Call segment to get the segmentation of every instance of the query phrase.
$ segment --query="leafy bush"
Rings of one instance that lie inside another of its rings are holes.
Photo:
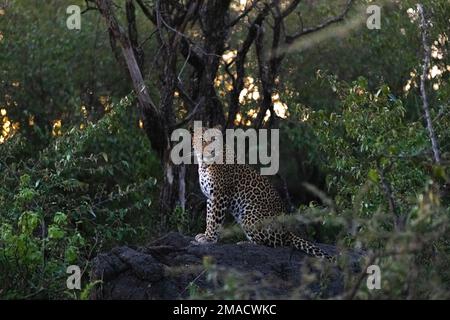
[[[0,295],[7,298],[20,297],[37,297],[60,298],[65,296],[65,271],[68,265],[75,264],[87,271],[89,259],[100,250],[113,244],[142,241],[155,233],[152,229],[154,214],[152,202],[156,192],[154,175],[157,171],[158,163],[151,152],[148,142],[138,127],[138,120],[130,108],[130,99],[125,98],[119,104],[115,104],[107,115],[96,123],[90,123],[84,129],[73,128],[66,134],[56,139],[51,145],[34,157],[18,160],[17,154],[27,147],[27,142],[17,134],[7,143],[0,146],[0,164],[1,168],[0,199],[1,236],[0,241]]]
[[[98,16],[88,12],[82,16],[82,30],[70,30],[66,27],[67,7],[74,4],[83,6],[85,1],[77,0],[72,1],[50,0],[41,3],[38,7],[29,2],[14,0],[2,3],[3,13],[0,17],[0,65],[2,65],[0,91],[0,109],[5,108],[11,121],[18,124],[23,135],[35,142],[28,147],[37,150],[48,144],[52,131],[53,122],[58,120],[69,127],[80,123],[84,116],[78,111],[84,106],[91,121],[99,119],[104,113],[102,99],[114,93],[118,98],[126,95],[131,89],[120,69],[110,48],[108,35],[101,27],[101,21]]]
[[[361,78],[351,84],[336,81],[332,76],[331,83],[341,100],[339,108],[333,112],[317,111],[310,114],[311,125],[316,134],[317,144],[322,152],[321,166],[327,173],[327,191],[331,198],[311,186],[310,190],[322,198],[323,207],[314,206],[302,207],[302,222],[321,222],[330,235],[336,239],[342,248],[363,249],[367,255],[367,260],[362,265],[362,274],[366,272],[367,266],[375,264],[380,266],[382,278],[382,290],[368,290],[364,283],[365,277],[356,277],[348,272],[346,298],[449,298],[450,276],[446,268],[450,260],[449,196],[444,184],[448,182],[448,159],[444,159],[441,166],[433,165],[430,144],[424,126],[421,121],[406,120],[404,103],[392,94],[386,85],[375,92],[370,92],[365,79]],[[444,116],[437,126],[449,126]],[[351,270],[343,258],[340,265],[345,269]]]
[[[398,200],[407,205],[410,200],[414,200],[415,193],[423,187],[430,172],[426,166],[431,161],[428,137],[424,126],[418,121],[407,121],[405,115],[405,108],[401,99],[397,98],[392,94],[387,86],[382,86],[376,93],[369,92],[366,79],[361,78],[351,85],[339,84],[343,87],[337,89],[342,95],[341,111],[329,113],[321,112],[314,113],[315,126],[322,128],[316,131],[319,139],[319,144],[325,155],[322,163],[327,171],[333,173],[328,176],[327,186],[336,196],[335,200],[338,206],[348,206],[353,203],[359,189],[369,180],[380,185],[388,182],[399,196]],[[363,215],[374,211],[382,203],[386,203],[382,187],[364,195],[360,210]]]

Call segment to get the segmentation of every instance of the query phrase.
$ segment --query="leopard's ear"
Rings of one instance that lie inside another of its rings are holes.
[[[220,130],[221,132],[223,130],[223,126],[220,124],[217,125],[212,128]]]

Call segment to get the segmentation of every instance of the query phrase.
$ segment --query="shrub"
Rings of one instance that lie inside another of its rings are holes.
[[[115,244],[142,241],[155,233],[152,229],[154,214],[152,202],[156,192],[154,175],[157,171],[158,164],[150,150],[147,140],[138,127],[138,120],[130,108],[130,99],[126,98],[114,105],[109,113],[97,123],[90,123],[83,129],[73,128],[34,157],[18,158],[17,154],[27,147],[27,142],[18,134],[1,146],[0,161],[1,169],[0,198],[2,205],[0,209],[1,226],[0,251],[0,296],[8,298],[40,297],[53,298],[67,297],[65,285],[67,265],[77,264],[86,272],[89,259],[101,250]]]

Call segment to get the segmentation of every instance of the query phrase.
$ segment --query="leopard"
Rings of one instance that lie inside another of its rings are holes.
[[[200,189],[207,199],[206,208],[206,230],[202,233],[195,235],[194,244],[201,244],[216,243],[222,230],[226,214],[230,212],[237,224],[241,227],[250,243],[272,247],[292,247],[309,255],[335,262],[335,257],[326,252],[313,243],[289,231],[287,227],[279,222],[287,213],[286,206],[280,195],[270,182],[268,178],[255,170],[251,165],[244,163],[218,163],[207,159],[205,149],[209,143],[203,139],[203,133],[210,128],[202,127],[201,133],[192,133],[192,141],[193,153],[197,160]],[[222,131],[221,125],[213,128]],[[223,152],[230,152],[224,148]]]

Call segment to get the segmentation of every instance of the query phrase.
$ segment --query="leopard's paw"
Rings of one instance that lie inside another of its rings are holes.
[[[242,245],[251,244],[254,242],[247,240],[243,240],[245,241],[240,241],[236,243],[238,245]]]
[[[195,240],[190,243],[197,245],[198,245],[214,243],[216,241],[212,241],[208,240],[205,234],[202,233],[195,236]]]

